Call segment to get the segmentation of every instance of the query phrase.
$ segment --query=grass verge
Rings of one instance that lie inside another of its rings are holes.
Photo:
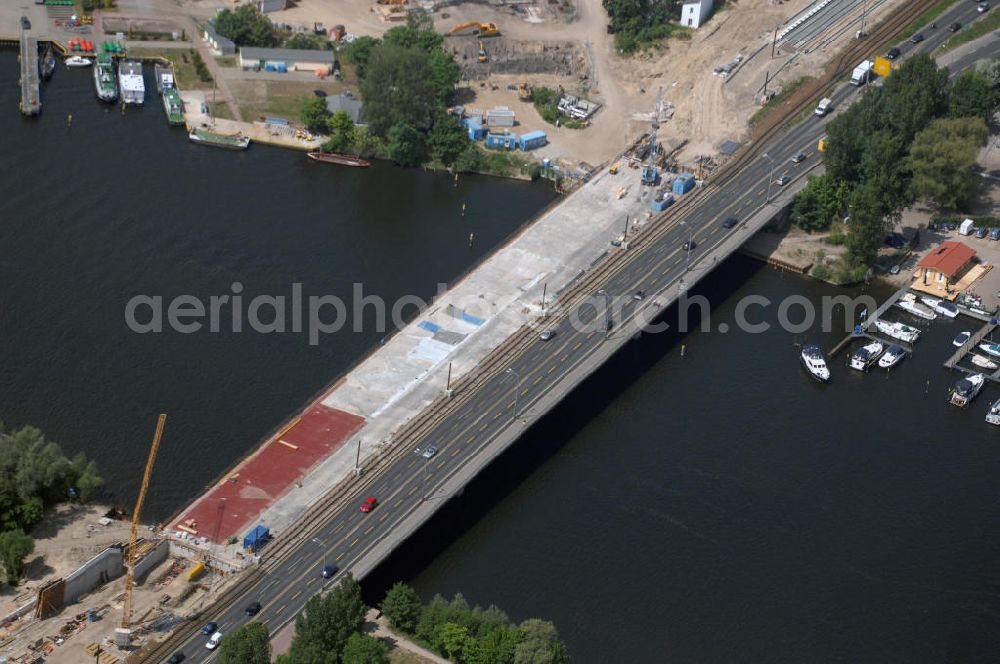
[[[900,34],[908,38],[933,21],[939,16],[948,8],[961,0],[941,0],[918,17],[904,30]]]
[[[178,88],[182,90],[211,90],[213,86],[211,81],[202,81],[198,75],[193,58],[193,51],[180,49],[133,48],[128,51],[129,56],[140,58],[162,58],[170,62],[173,66],[175,82]]]
[[[959,46],[994,32],[1000,29],[1000,12],[996,9],[992,9],[985,14],[981,19],[969,25],[967,30],[963,29],[951,37],[938,48],[935,53],[942,54],[952,50]]]
[[[810,81],[814,80],[814,76],[803,76],[782,87],[780,91],[762,107],[751,116],[750,121],[751,125],[757,124],[782,103],[792,94],[798,89]]]

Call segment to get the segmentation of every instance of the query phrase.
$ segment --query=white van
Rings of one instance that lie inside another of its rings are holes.
[[[222,631],[216,631],[210,638],[206,644],[206,648],[210,650],[214,650],[219,644],[223,636]]]
[[[974,230],[974,224],[973,220],[969,219],[965,219],[961,224],[959,228],[959,233],[962,235],[967,236],[972,234]]]
[[[831,109],[832,105],[832,99],[828,98],[823,98],[819,103],[814,112],[818,116],[823,116]]]

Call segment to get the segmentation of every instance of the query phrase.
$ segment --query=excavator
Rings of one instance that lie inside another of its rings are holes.
[[[484,23],[476,21],[470,21],[459,24],[450,29],[446,34],[453,35],[470,28],[474,28],[474,33],[481,37],[500,36],[500,29],[494,22]]]
[[[532,99],[532,87],[525,81],[518,85],[518,96],[520,101],[525,102],[530,102]]]

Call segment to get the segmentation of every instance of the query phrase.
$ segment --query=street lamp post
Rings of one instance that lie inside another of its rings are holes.
[[[687,246],[685,253],[685,272],[689,271],[690,256],[693,249],[692,245],[693,239],[693,226],[688,226],[686,220],[682,220],[679,224],[683,227],[687,227],[689,231],[688,235]]]
[[[771,164],[770,168],[769,177],[767,192],[765,203],[770,202],[772,184],[773,182],[773,176],[775,165],[776,165],[774,160],[766,152],[762,154],[762,157],[767,159]]]
[[[605,297],[606,301],[605,324],[607,337],[610,333],[613,324],[613,318],[611,302],[611,296],[603,288],[596,293]]]
[[[514,375],[516,379],[514,409],[512,416],[512,420],[516,420],[518,413],[518,403],[521,384],[522,379],[520,373],[516,371],[511,367],[507,367],[506,373]]]

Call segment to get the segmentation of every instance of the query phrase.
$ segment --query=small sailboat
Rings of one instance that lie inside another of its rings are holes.
[[[893,322],[881,320],[876,320],[875,325],[878,330],[884,334],[908,343],[914,343],[919,337],[920,331],[912,327],[899,322]]]
[[[878,366],[881,368],[889,369],[897,364],[905,358],[907,354],[905,349],[901,346],[895,344],[890,346],[886,352],[878,361]]]
[[[821,350],[817,345],[805,345],[802,349],[800,357],[802,364],[810,374],[816,379],[824,383],[830,381],[830,373]]]
[[[979,394],[985,382],[985,377],[981,374],[975,373],[968,376],[957,381],[951,394],[950,401],[951,404],[964,408]]]
[[[937,317],[936,313],[926,306],[916,301],[916,297],[911,293],[907,293],[900,298],[896,303],[897,306],[914,315],[927,320],[933,320]]]
[[[990,343],[980,343],[979,348],[988,354],[996,357],[1000,357],[1000,344]]]
[[[882,353],[884,348],[881,342],[876,341],[872,341],[856,350],[852,355],[849,362],[849,367],[862,371],[867,371],[878,359]]]
[[[979,367],[990,370],[995,370],[999,367],[997,363],[981,355],[973,353],[970,359],[973,364]]]
[[[925,295],[920,298],[922,302],[936,313],[952,318],[958,317],[958,307],[954,304],[946,300],[931,297]]]
[[[995,425],[1000,426],[1000,399],[998,399],[992,403],[988,412],[985,418],[986,422]]]
[[[971,332],[967,331],[963,331],[957,335],[953,341],[953,345],[957,347],[961,347],[968,341],[971,336]]]

